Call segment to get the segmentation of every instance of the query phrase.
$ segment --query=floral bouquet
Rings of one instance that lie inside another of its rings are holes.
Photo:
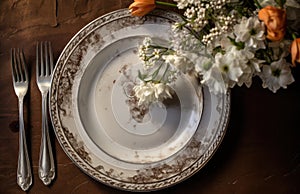
[[[187,73],[195,75],[203,85],[207,86],[211,92],[215,94],[227,92],[228,88],[245,85],[250,88],[254,76],[260,77],[262,81],[262,87],[270,89],[274,93],[281,88],[285,88],[294,81],[291,70],[300,60],[300,38],[297,38],[299,31],[297,21],[297,11],[299,11],[300,5],[296,0],[224,0],[176,0],[172,3],[152,0],[136,0],[129,6],[132,16],[143,16],[150,12],[158,5],[177,7],[182,14],[182,21],[175,23],[172,28],[172,40],[168,46],[162,45],[147,37],[139,48],[139,56],[144,65],[144,71],[139,73],[140,83],[134,87],[135,96],[139,99],[139,104],[148,104],[172,97],[171,85],[181,73]]]

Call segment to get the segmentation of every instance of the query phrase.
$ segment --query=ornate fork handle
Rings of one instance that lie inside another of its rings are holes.
[[[45,185],[49,185],[54,178],[55,176],[55,168],[53,156],[51,143],[49,135],[48,123],[47,106],[47,100],[48,92],[44,92],[46,93],[42,93],[42,138],[40,150],[39,169],[39,177],[43,182]]]
[[[20,129],[19,136],[19,153],[18,158],[17,177],[17,182],[20,187],[25,191],[29,188],[32,183],[32,177],[30,163],[28,154],[27,147],[25,132],[24,128],[23,111],[23,98],[20,98],[19,101],[19,131]]]

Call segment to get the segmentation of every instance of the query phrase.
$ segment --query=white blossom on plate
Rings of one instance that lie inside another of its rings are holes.
[[[165,61],[167,63],[171,65],[177,69],[179,71],[183,73],[187,73],[187,72],[192,70],[194,68],[194,64],[186,57],[183,55],[179,55],[175,54],[173,55],[165,55],[162,57]]]
[[[213,64],[213,61],[211,57],[205,56],[198,56],[196,60],[195,58],[195,70],[197,73],[202,75],[203,74],[208,71],[209,71]]]
[[[294,79],[291,73],[290,64],[286,62],[286,60],[282,58],[278,61],[273,62],[269,65],[264,65],[261,73],[260,76],[263,82],[262,86],[263,88],[267,88],[274,92],[275,93],[280,87],[285,88],[294,81]]]
[[[140,84],[134,86],[133,89],[135,93],[135,95],[139,100],[138,105],[144,104],[147,105],[153,102],[163,101],[163,100],[168,98],[172,98],[172,90],[170,86],[166,84],[162,83],[144,82],[140,82]]]
[[[219,68],[218,68],[215,66],[213,66],[213,67],[203,73],[201,83],[206,85],[207,86],[208,86],[210,92],[214,93],[212,94],[226,93],[228,86],[228,84],[224,82],[224,80]]]
[[[259,21],[260,20],[256,17],[252,17],[248,18],[243,17],[240,23],[235,25],[234,28],[234,33],[236,36],[236,42],[244,42],[246,47],[254,49],[254,50],[263,49],[265,48],[264,39],[265,41],[265,28],[263,23]]]
[[[152,41],[153,40],[149,37],[145,37],[143,41],[143,44],[145,47],[149,47],[151,45]]]

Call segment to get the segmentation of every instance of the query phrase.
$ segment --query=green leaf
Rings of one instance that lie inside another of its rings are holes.
[[[241,50],[245,48],[245,43],[243,42],[236,42],[235,39],[232,38],[228,36],[227,37],[233,45],[237,47],[238,50]]]
[[[143,82],[144,80],[147,76],[146,74],[142,74],[140,70],[138,70],[138,78],[142,80]]]

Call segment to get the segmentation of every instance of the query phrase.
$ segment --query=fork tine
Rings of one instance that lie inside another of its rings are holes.
[[[17,59],[16,54],[16,49],[14,48],[12,52],[12,57],[14,69],[14,73],[15,81],[17,82],[21,81],[20,80],[19,68]]]
[[[12,48],[11,51],[11,63],[12,75],[13,81],[14,83],[17,79],[16,74],[15,59],[14,55],[15,49]]]
[[[44,59],[43,50],[43,42],[41,42],[40,45],[40,67],[41,65],[40,71],[40,75],[44,75],[44,62],[43,57]]]
[[[21,50],[21,55],[20,53],[21,62],[23,69],[25,80],[22,81],[28,81],[28,71],[26,65],[24,53],[22,48]]]
[[[40,74],[39,59],[39,42],[37,42],[36,47],[36,76],[37,78]]]
[[[16,55],[15,59],[16,58],[18,73],[20,80],[18,81],[24,81],[24,69],[25,69],[20,58],[20,50],[21,49],[17,48]]]
[[[45,75],[49,75],[49,62],[48,47],[48,42],[46,42],[48,41],[44,42],[45,56],[45,68],[46,72]]]
[[[51,42],[49,42],[49,50],[50,64],[50,73],[51,75],[54,69],[53,58],[53,54],[52,49]]]

